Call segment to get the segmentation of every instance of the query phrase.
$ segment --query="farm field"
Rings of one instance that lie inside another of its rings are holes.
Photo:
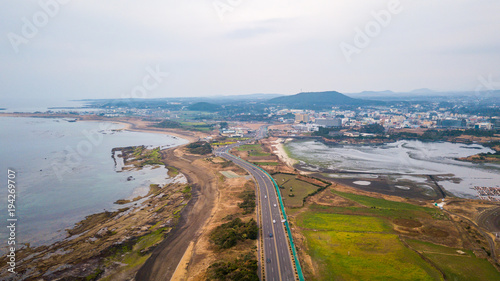
[[[248,156],[253,157],[265,156],[269,156],[272,154],[264,152],[262,146],[259,144],[249,144],[247,145],[243,145],[236,148],[236,150],[240,151],[244,151],[248,152]]]
[[[374,217],[345,215],[340,214],[318,213],[304,213],[298,220],[301,227],[309,229],[330,231],[351,232],[382,232],[393,233],[392,227],[387,222],[382,219]]]
[[[406,242],[414,249],[421,253],[435,264],[439,269],[443,271],[448,280],[500,280],[500,274],[487,260],[475,257],[472,251],[441,246],[426,242],[415,240],[407,240]]]
[[[452,221],[438,209],[340,191],[330,188],[309,199],[305,206],[292,212],[292,225],[295,225],[302,236],[304,251],[311,259],[306,279],[313,280],[500,280],[500,274],[488,260],[476,257],[472,251],[435,244],[457,239]],[[294,175],[281,175],[281,180],[293,179]],[[324,198],[336,203],[329,206]],[[435,243],[423,242],[417,239],[424,239]]]
[[[384,217],[399,218],[406,218],[411,219],[417,217],[429,218],[444,219],[444,217],[439,210],[415,205],[407,203],[391,201],[385,199],[377,198],[332,190],[333,193],[347,199],[359,203],[367,208],[351,208],[352,211],[356,212],[365,213],[384,216]]]
[[[280,188],[281,195],[284,203],[286,207],[292,208],[303,207],[303,199],[312,193],[316,191],[319,187],[307,182],[300,180],[296,179],[296,175],[282,174],[274,174],[273,177]],[[294,196],[289,196],[292,194]]]
[[[371,233],[363,233],[332,231],[305,231],[304,233],[307,240],[311,257],[319,263],[319,272],[320,280],[441,280],[439,272],[430,266],[415,253],[404,246],[395,234]]]
[[[204,122],[181,122],[179,123],[183,126],[182,127],[188,130],[201,131],[209,131],[213,130],[214,126],[213,124],[209,124]]]

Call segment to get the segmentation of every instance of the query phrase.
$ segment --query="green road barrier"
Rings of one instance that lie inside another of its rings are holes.
[[[269,174],[263,169],[259,167],[258,168],[260,169],[270,177],[276,189],[277,194],[279,199],[280,205],[284,219],[285,219],[285,224],[287,231],[289,237],[290,243],[294,257],[297,270],[299,279],[300,281],[304,281],[303,273],[301,268],[295,248],[291,231],[286,214],[284,208],[284,204],[283,204],[279,188],[273,177]]]
[[[270,177],[275,187],[278,197],[283,216],[285,220],[285,224],[287,231],[294,258],[297,271],[299,279],[299,281],[303,281],[305,280],[303,274],[299,261],[296,251],[291,231],[285,211],[283,202],[282,201],[281,194],[279,190],[279,188],[273,177],[269,174],[263,169],[244,160],[237,156],[235,156],[227,152],[229,154],[249,164],[258,168],[263,171],[266,175]]]

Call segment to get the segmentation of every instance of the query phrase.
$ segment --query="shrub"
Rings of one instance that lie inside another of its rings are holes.
[[[208,269],[208,280],[228,280],[251,281],[258,281],[259,279],[257,274],[258,266],[257,260],[255,258],[252,254],[247,254],[242,256],[234,261],[219,261],[211,265]]]
[[[209,143],[200,141],[192,143],[188,145],[187,144],[188,151],[193,154],[205,155],[208,154],[212,152],[212,149]]]
[[[251,239],[253,240],[257,239],[258,231],[258,227],[256,222],[252,218],[249,222],[245,223],[239,218],[237,218],[227,223],[222,224],[212,231],[210,237],[210,241],[216,245],[221,249],[225,249],[230,248],[236,245],[238,241],[242,241],[247,239]]]
[[[183,126],[178,122],[170,120],[163,120],[163,121],[153,126],[163,128],[180,128]]]
[[[243,214],[249,214],[253,212],[254,212],[256,205],[256,197],[254,191],[247,190],[242,193],[240,197],[241,198],[243,199],[243,202],[239,203],[238,206],[239,207],[243,209]]]

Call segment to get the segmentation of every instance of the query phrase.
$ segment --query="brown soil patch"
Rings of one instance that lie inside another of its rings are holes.
[[[331,192],[331,187],[330,187],[319,193],[318,195],[310,197],[307,199],[307,203],[312,203],[320,205],[328,206],[345,207],[361,207],[363,206],[354,201],[346,199],[342,197]]]
[[[220,157],[214,157],[210,160],[214,163],[217,163],[218,164],[226,162],[226,160]]]
[[[397,218],[392,221],[395,225],[411,228],[415,228],[420,227],[423,225],[419,221],[411,219]]]
[[[421,206],[432,207],[433,205],[433,201],[426,201],[422,200],[412,199],[403,198],[399,196],[381,194],[381,193],[362,190],[352,187],[348,185],[341,184],[333,181],[331,181],[333,190],[361,195],[393,201],[400,202],[409,203]],[[314,176],[316,175],[311,175]]]
[[[162,153],[163,159],[169,166],[173,166],[186,175],[188,181],[193,187],[193,199],[187,207],[181,214],[179,226],[153,251],[152,255],[141,268],[136,276],[136,280],[158,280],[169,279],[173,274],[190,243],[195,240],[201,235],[203,228],[208,222],[213,214],[212,212],[218,201],[218,188],[217,190],[219,176],[218,172],[209,161],[202,157],[193,161],[184,157],[183,148],[180,147],[174,150],[168,150]]]
[[[301,180],[310,183],[314,185],[318,185],[319,186],[324,187],[328,186],[328,184],[319,180],[314,178],[308,177],[301,175],[297,175],[296,179]]]
[[[433,227],[425,227],[422,229],[422,233],[425,235],[438,238],[448,237],[449,235],[449,233],[440,229]]]
[[[242,125],[247,128],[251,129],[252,130],[257,130],[262,126],[267,124],[264,123],[243,123]]]
[[[271,155],[273,156],[256,156],[246,157],[245,161],[246,160],[252,162],[252,161],[261,162],[267,162],[271,161],[276,162],[279,160],[277,156]]]
[[[245,189],[254,189],[255,187],[253,180],[248,180],[244,178],[219,178],[219,193],[220,195],[219,202],[216,206],[212,217],[209,223],[204,226],[201,230],[201,234],[195,244],[191,259],[188,266],[187,275],[185,280],[205,280],[208,267],[215,262],[219,260],[231,260],[250,250],[255,250],[257,242],[248,240],[247,241],[238,243],[238,245],[228,250],[222,251],[217,251],[214,246],[209,240],[210,233],[219,225],[226,222],[232,218],[239,217],[245,221],[253,217],[255,219],[256,213],[249,214],[245,216],[241,215],[242,209],[238,207],[238,203],[242,202],[240,195]]]

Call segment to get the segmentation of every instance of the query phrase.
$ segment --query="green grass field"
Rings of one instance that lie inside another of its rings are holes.
[[[285,188],[280,188],[281,195],[284,203],[286,207],[291,207],[291,208],[303,206],[303,199],[318,189],[319,187],[303,181],[295,179],[295,175],[281,174],[274,174],[273,177],[278,185]],[[295,195],[292,197],[288,196],[291,194]],[[292,191],[289,189],[292,188]]]
[[[391,226],[383,219],[375,217],[359,216],[337,214],[319,213],[314,213],[308,212],[301,215],[298,219],[300,226],[304,228],[316,230],[353,232],[387,232],[392,233],[393,231]]]
[[[314,260],[320,265],[319,269],[319,280],[413,280],[441,280],[439,272],[430,266],[415,253],[402,245],[397,236],[393,234],[373,233],[362,233],[327,231],[304,231],[309,247],[309,253]]]
[[[180,123],[184,129],[195,131],[209,131],[214,129],[214,128],[213,124],[209,124],[204,122],[189,122],[183,121],[185,122],[180,122]]]
[[[500,273],[485,259],[476,258],[472,251],[452,248],[416,240],[407,240],[406,242],[413,248],[420,252],[429,259],[440,269],[444,272],[448,280],[466,281],[467,280],[500,280]],[[457,250],[464,252],[466,254],[459,254]]]
[[[419,206],[407,203],[391,201],[383,199],[360,195],[336,191],[332,191],[333,193],[345,198],[356,202],[368,208],[369,209],[351,208],[345,208],[355,212],[357,211],[366,214],[371,214],[394,218],[412,218],[424,216],[428,217],[432,217],[436,219],[443,219],[445,218],[438,209]]]
[[[202,122],[179,122],[184,126],[192,126],[199,125],[197,126],[202,125],[206,125],[206,123]]]
[[[254,162],[252,163],[257,165],[264,166],[276,166],[280,164],[277,162]]]
[[[262,150],[261,146],[258,144],[246,144],[235,148],[236,150],[241,151],[246,151],[255,150],[259,149]]]
[[[243,141],[248,140],[251,138],[237,137],[228,137],[230,138],[226,138],[225,141],[235,141],[233,142],[239,141]]]
[[[264,152],[263,149],[260,144],[252,144],[250,145],[243,145],[239,147],[235,148],[239,151],[247,151],[249,154],[249,156],[260,157],[265,156],[269,156],[272,154]]]
[[[307,210],[296,217],[295,223],[301,228],[306,240],[309,255],[319,265],[317,272],[318,280],[443,280],[440,271],[444,273],[446,280],[500,280],[500,273],[487,260],[478,258],[469,250],[451,248],[421,241],[405,239],[410,248],[406,247],[393,230],[390,221],[396,218],[407,218],[412,219],[425,218],[444,219],[439,210],[410,204],[348,193],[332,191],[338,195],[363,205],[355,207],[335,207],[311,204]],[[427,260],[418,255],[414,250],[422,254]]]

